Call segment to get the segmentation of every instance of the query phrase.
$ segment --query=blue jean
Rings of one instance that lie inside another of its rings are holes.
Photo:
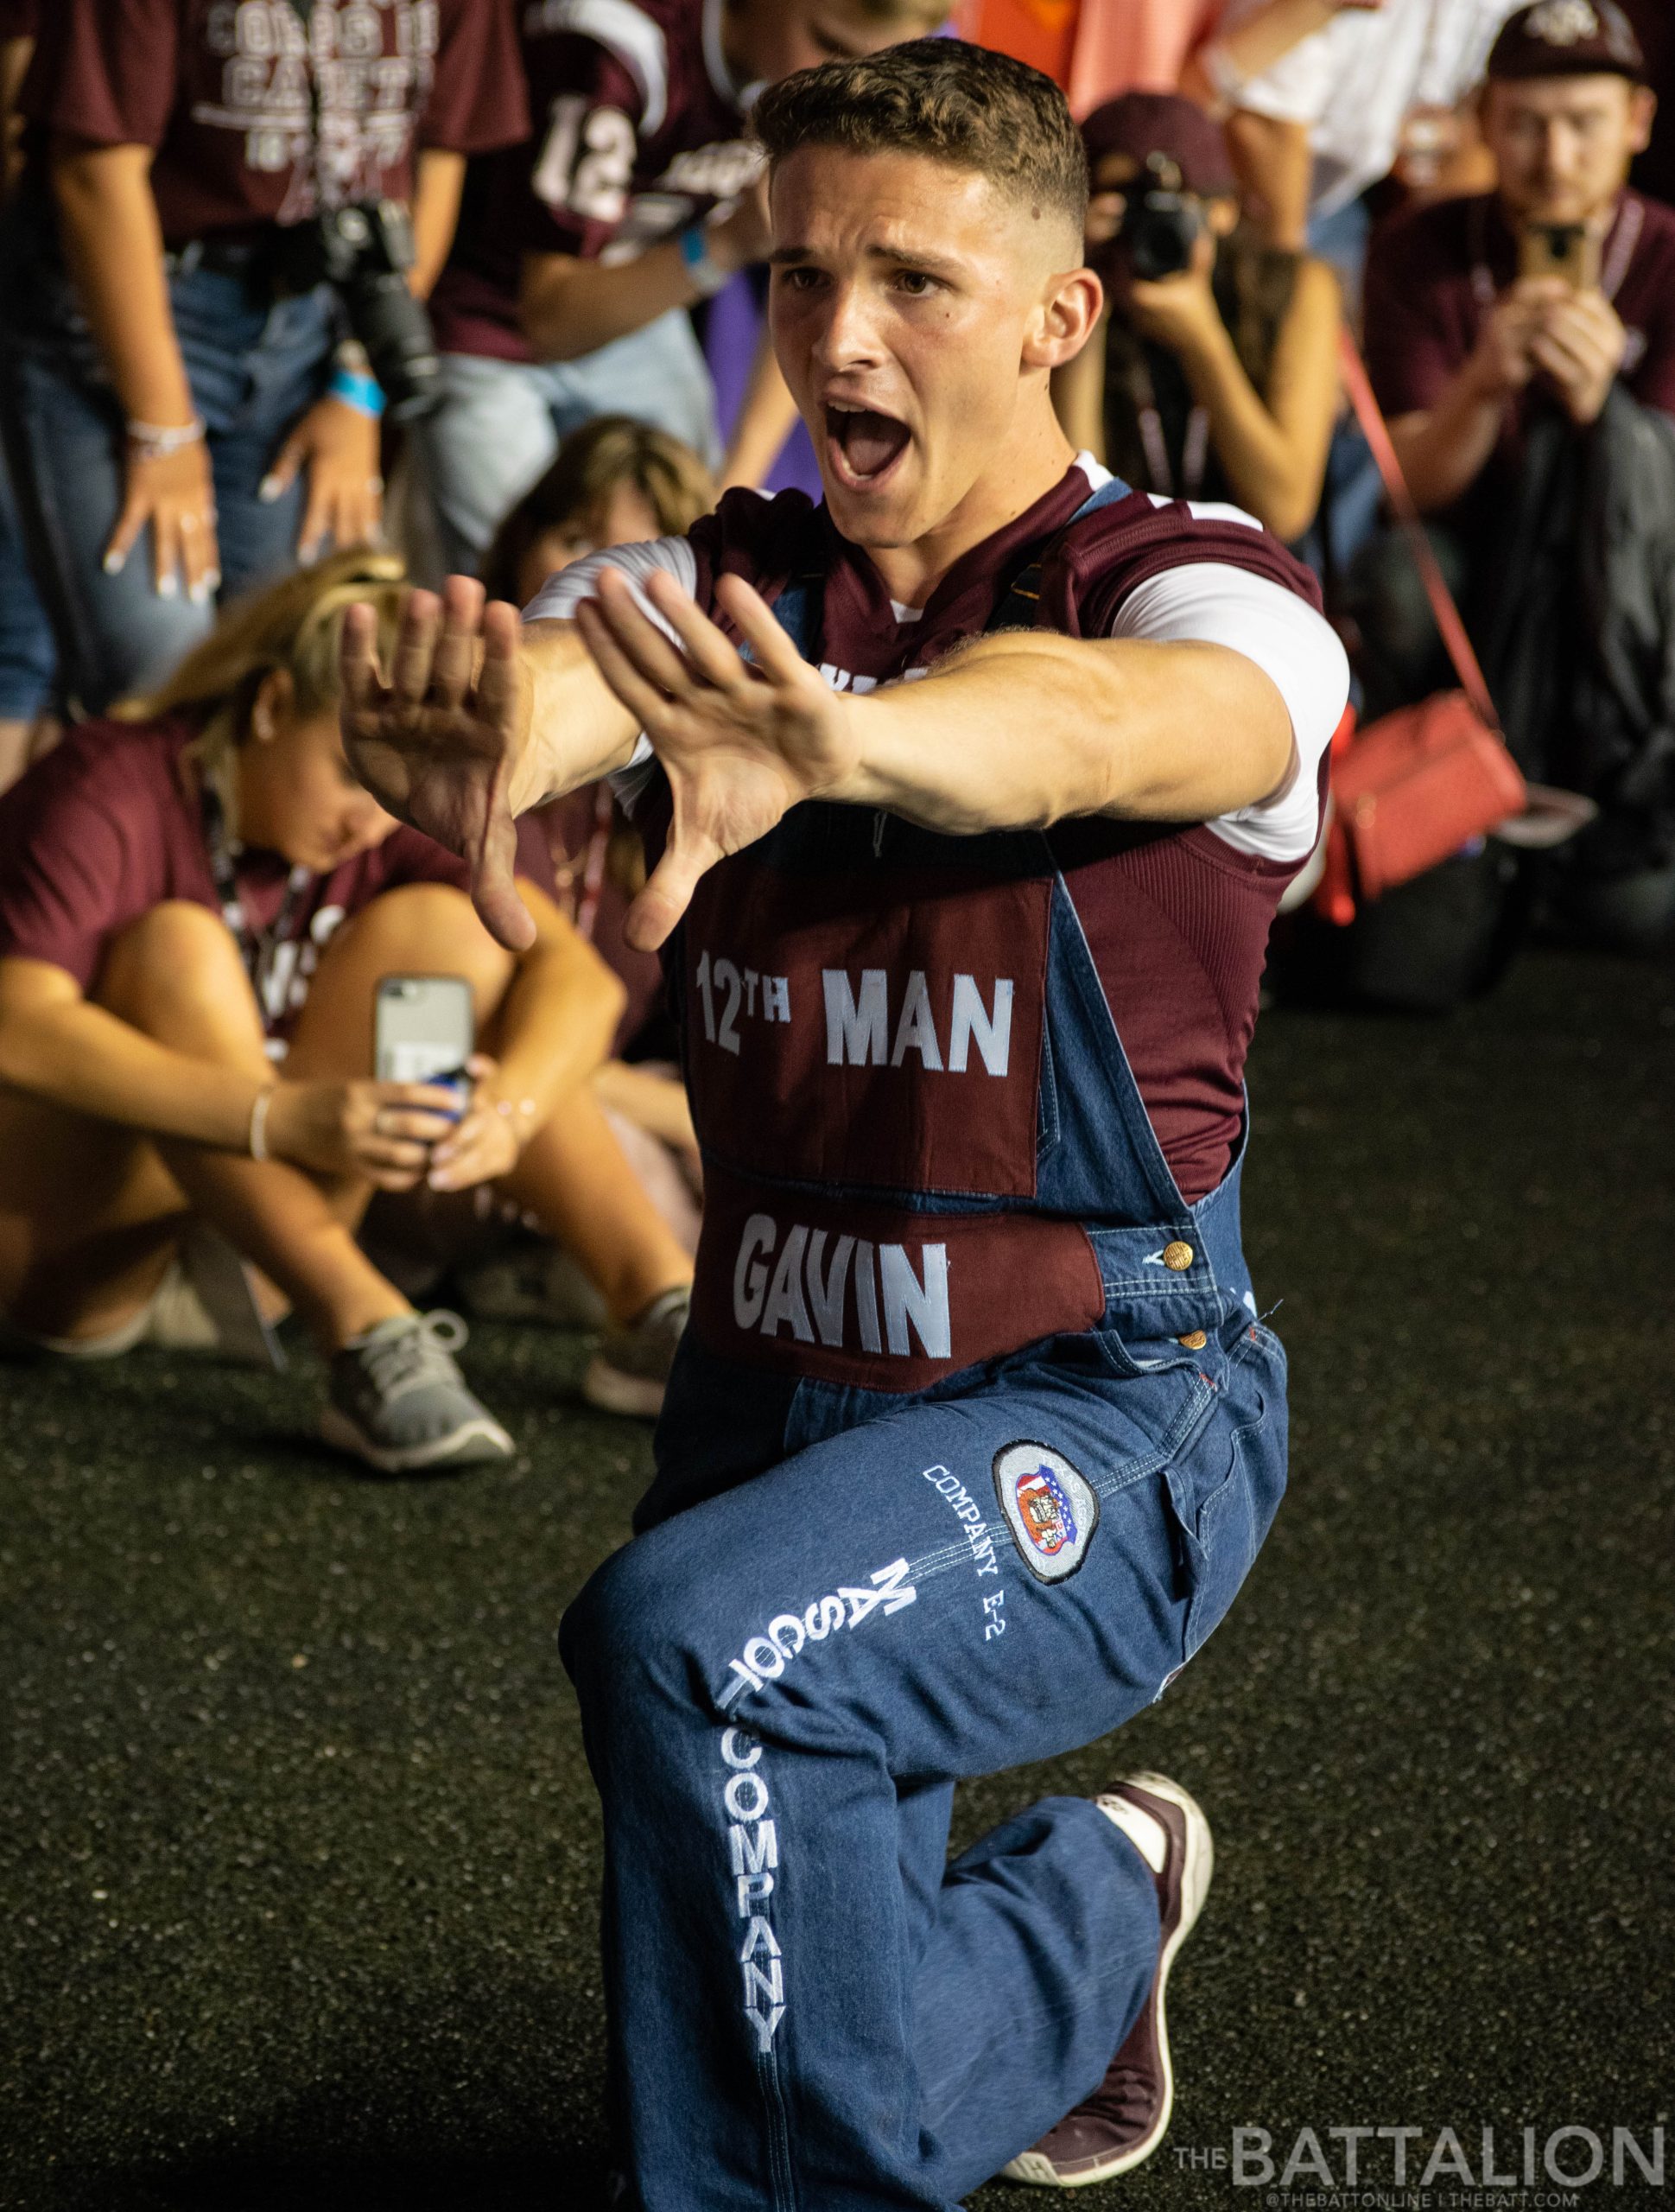
[[[625,414],[681,437],[713,466],[719,457],[714,386],[688,315],[676,309],[630,334],[574,361],[527,364],[460,353],[442,355],[442,404],[415,432],[415,456],[434,505],[444,560],[449,572],[475,573],[506,512],[545,474],[563,436],[602,414]]]
[[[16,309],[0,351],[0,404],[32,564],[60,642],[60,685],[65,704],[90,714],[162,678],[212,627],[215,608],[155,593],[149,530],[142,534],[118,575],[105,575],[102,562],[123,499],[123,413],[70,283],[47,252],[9,239]],[[276,301],[257,282],[229,270],[179,266],[168,276],[172,313],[195,406],[206,425],[216,501],[224,601],[294,568],[306,485],[300,478],[281,499],[264,504],[257,493],[288,432],[325,390],[336,332],[335,302],[327,289]]]
[[[1285,1484],[1285,1362],[1276,1339],[1244,1313],[1191,1357],[1168,1339],[1133,1350],[1113,1331],[1055,1340],[942,1389],[905,1400],[804,1382],[771,1413],[758,1376],[683,1345],[670,1416],[717,1439],[738,1466],[758,1461],[784,1425],[781,1463],[652,1525],[597,1572],[565,1618],[561,1636],[606,1816],[604,1946],[614,2115],[631,2190],[642,2212],[951,2208],[1094,2088],[1143,2003],[1156,1967],[1159,1923],[1152,1875],[1133,1845],[1088,1801],[1044,1799],[946,1864],[953,1782],[1084,1746],[1152,1702],[1223,1616],[1266,1534]],[[1073,1571],[1031,1554],[997,1500],[1013,1446],[1072,1468]]]
[[[50,703],[57,654],[50,623],[30,573],[10,474],[0,453],[0,721],[30,722]]]

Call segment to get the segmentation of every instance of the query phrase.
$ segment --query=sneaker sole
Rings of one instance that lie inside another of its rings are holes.
[[[390,1447],[376,1445],[341,1409],[329,1405],[322,1413],[319,1431],[325,1442],[374,1466],[380,1473],[398,1473],[459,1468],[511,1458],[516,1451],[512,1440],[501,1426],[487,1415],[475,1416],[446,1436],[414,1447]]]
[[[599,1409],[621,1415],[655,1420],[663,1409],[666,1384],[634,1376],[613,1368],[595,1354],[584,1374],[580,1393],[587,1402]]]
[[[1164,2076],[1164,2094],[1156,2123],[1146,2137],[1118,2157],[1092,2164],[1086,2170],[1068,2175],[1037,2152],[1025,2152],[1001,2169],[1002,2177],[1031,2185],[1070,2190],[1091,2186],[1132,2171],[1156,2152],[1167,2132],[1172,2113],[1174,2082],[1166,2020],[1166,1985],[1172,1960],[1202,1911],[1214,1872],[1214,1845],[1208,1819],[1194,1797],[1180,1785],[1158,1773],[1139,1772],[1122,1777],[1136,1788],[1173,1804],[1184,1818],[1186,1838],[1181,1879],[1181,1917],[1175,1930],[1161,1949],[1156,1979],[1157,2030]]]

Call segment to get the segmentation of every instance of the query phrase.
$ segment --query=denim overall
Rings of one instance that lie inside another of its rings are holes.
[[[1065,880],[1037,833],[950,839],[853,809],[808,805],[705,880],[676,963],[695,1106],[710,1178],[695,1319],[676,1368],[638,1536],[590,1580],[561,1630],[605,1815],[604,1957],[622,2200],[652,2212],[951,2208],[1092,2092],[1145,1999],[1158,1955],[1157,1894],[1140,1853],[1088,1799],[1043,1799],[948,1863],[953,1783],[1087,1745],[1155,1700],[1225,1614],[1266,1532],[1285,1482],[1285,1357],[1256,1317],[1239,1234],[1240,1152],[1218,1189],[1190,1205],[1175,1185],[1130,1070]],[[847,964],[845,931],[872,929],[900,953],[894,970]],[[810,659],[809,597],[793,583],[776,612]],[[1017,975],[941,974],[939,955],[979,967],[989,949]],[[805,938],[824,959],[826,1061],[812,965],[796,962]],[[1028,620],[1026,570],[990,626]],[[719,992],[720,943],[787,973],[729,962]]]

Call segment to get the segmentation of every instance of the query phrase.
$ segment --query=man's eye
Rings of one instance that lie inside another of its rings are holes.
[[[936,289],[936,280],[925,271],[910,270],[899,272],[898,280],[900,286],[910,297],[927,297]]]
[[[821,281],[822,272],[803,265],[780,270],[777,274],[778,282],[782,287],[793,290],[807,291],[814,289]]]

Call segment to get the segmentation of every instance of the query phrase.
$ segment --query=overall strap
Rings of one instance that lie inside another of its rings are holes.
[[[1110,481],[1090,494],[1057,535],[1027,563],[1016,576],[987,625],[988,631],[1035,626],[1045,561],[1062,541],[1064,534],[1092,512],[1132,496],[1133,487],[1114,476]]]
[[[1020,569],[985,626],[989,630],[1035,626],[1044,564],[1066,531],[1094,512],[1132,496],[1132,486],[1114,477],[1084,500],[1059,533]],[[806,572],[791,576],[773,604],[773,613],[804,660],[815,660],[820,600],[825,577],[819,572]]]

